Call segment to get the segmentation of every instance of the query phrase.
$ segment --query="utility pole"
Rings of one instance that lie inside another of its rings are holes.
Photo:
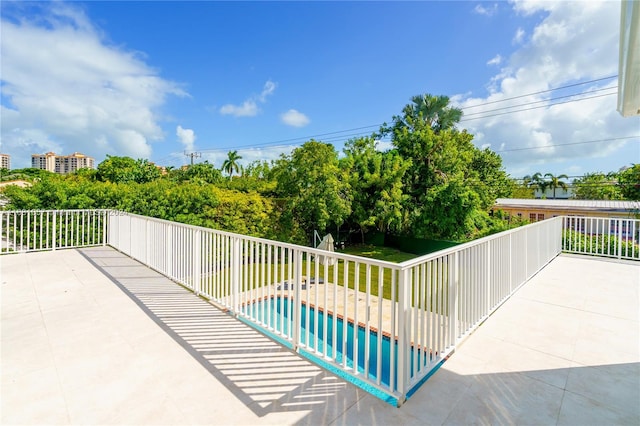
[[[190,162],[192,166],[194,163],[194,158],[199,158],[203,155],[199,152],[194,152],[188,153],[185,151],[184,155],[188,157],[190,157]]]

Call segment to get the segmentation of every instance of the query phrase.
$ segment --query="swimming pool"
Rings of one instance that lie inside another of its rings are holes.
[[[317,340],[316,336],[316,315],[315,308],[302,301],[300,314],[301,320],[300,341],[310,350],[316,352],[319,361],[327,362],[322,355],[326,353],[334,363],[353,368],[356,358],[358,374],[364,374],[367,368],[369,379],[376,382],[380,373],[380,383],[385,386],[389,386],[392,377],[391,370],[393,365],[394,378],[393,389],[397,384],[397,373],[398,346],[397,339],[393,338],[393,344],[390,336],[373,329],[369,329],[369,361],[365,360],[365,348],[367,344],[365,325],[358,324],[356,340],[354,321],[347,319],[346,340],[345,335],[344,319],[340,317],[335,318],[331,312],[327,312],[327,333],[324,329],[325,324],[324,311],[320,309],[317,316]],[[266,324],[277,334],[291,336],[293,300],[287,297],[278,296],[252,303],[243,307],[245,311],[255,318]],[[411,349],[411,372],[415,361],[425,366],[432,360],[432,353],[426,354],[423,348],[415,348],[412,344]],[[378,364],[379,360],[381,365],[378,373]],[[353,354],[357,350],[357,359]],[[357,349],[354,343],[357,339]],[[333,357],[335,345],[335,359]]]

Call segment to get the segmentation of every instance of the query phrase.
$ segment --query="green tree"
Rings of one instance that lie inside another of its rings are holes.
[[[622,198],[619,185],[617,186],[617,173],[607,173],[598,172],[594,173],[587,173],[581,177],[573,180],[573,198],[589,200],[618,200]]]
[[[452,129],[459,121],[462,116],[462,110],[449,106],[449,98],[446,96],[436,96],[428,94],[416,95],[411,98],[411,103],[406,105],[403,109],[403,116],[393,116],[393,128],[398,130],[406,128],[416,130],[426,125],[432,129],[435,133],[445,130]]]
[[[532,175],[526,175],[523,179],[523,184],[534,191],[539,190],[543,197],[548,185],[541,172],[537,172]]]
[[[568,179],[568,176],[565,174],[561,174],[556,176],[551,173],[546,173],[544,176],[549,179],[546,182],[546,187],[552,189],[553,193],[553,199],[556,199],[556,189],[559,188],[566,190],[568,189],[567,183],[559,179]]]
[[[191,165],[182,169],[176,170],[172,177],[175,181],[182,182],[189,181],[202,184],[216,184],[222,181],[222,174],[215,166],[207,161]]]
[[[346,143],[344,151],[345,155],[342,166],[348,174],[352,197],[350,221],[359,228],[364,243],[364,235],[368,228],[375,228],[382,232],[393,231],[397,232],[402,229],[404,196],[402,179],[410,164],[404,160],[394,151],[380,152],[376,150],[376,140],[371,137],[352,139]]]
[[[350,213],[351,198],[347,181],[339,167],[338,154],[332,145],[314,140],[310,140],[298,148],[294,149],[290,156],[283,155],[276,163],[274,169],[274,175],[278,183],[276,190],[279,196],[287,199],[289,207],[289,214],[298,221],[308,236],[315,230],[325,231],[330,225],[340,226],[346,219]]]
[[[439,101],[427,105],[435,107],[436,111],[425,111],[419,102],[420,97],[413,97],[413,103],[404,107],[402,116],[395,116],[392,125],[382,127],[381,135],[389,135],[399,155],[410,164],[403,178],[404,191],[407,196],[404,205],[404,214],[407,225],[405,232],[421,238],[461,239],[473,231],[473,212],[481,207],[482,199],[466,179],[470,176],[466,173],[472,168],[475,148],[472,143],[473,136],[464,131],[454,130],[455,119],[461,116],[457,113],[448,113],[453,110],[445,104],[446,97],[436,97]],[[434,99],[430,95],[426,95],[421,99]]]
[[[231,178],[234,172],[240,173],[242,169],[242,165],[239,165],[238,160],[242,159],[242,158],[237,151],[230,151],[226,160],[223,162],[222,169],[225,172],[229,175],[229,178]]]
[[[497,198],[509,197],[512,191],[512,183],[504,169],[502,163],[502,158],[496,153],[487,148],[482,150],[474,149],[470,167],[467,172],[467,180],[474,185],[474,189],[480,197],[481,201],[481,208],[485,210],[489,209],[494,205]]]
[[[622,196],[626,199],[635,201],[640,200],[640,164],[634,164],[630,167],[625,168],[618,173],[618,183]]]
[[[98,165],[96,178],[100,180],[116,183],[128,183],[132,182],[139,183],[143,183],[152,181],[161,177],[161,172],[156,166],[145,159],[141,159],[135,160],[129,157],[120,157],[107,155],[106,159]]]
[[[243,192],[248,192],[255,191],[266,196],[271,196],[275,195],[277,183],[273,178],[271,163],[264,161],[254,161],[243,168],[241,175],[223,182],[219,186]]]
[[[511,179],[511,193],[509,196],[510,198],[529,199],[534,199],[534,190],[530,186],[530,177],[526,177],[521,180],[515,179]]]

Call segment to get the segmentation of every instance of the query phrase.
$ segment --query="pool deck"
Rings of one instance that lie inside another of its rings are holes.
[[[0,256],[1,308],[1,398],[0,424],[249,424],[466,424],[475,423],[548,424],[640,424],[640,263],[561,255],[525,285],[460,346],[448,361],[399,409],[389,405],[303,359],[148,268],[110,248],[96,248]]]

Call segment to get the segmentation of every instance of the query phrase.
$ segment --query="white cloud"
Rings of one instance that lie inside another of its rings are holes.
[[[184,146],[185,150],[190,151],[194,151],[194,145],[196,137],[195,132],[191,129],[185,129],[179,124],[176,129],[176,134],[179,139],[180,143]]]
[[[497,54],[496,56],[487,62],[487,65],[497,65],[501,64],[503,59],[501,55]]]
[[[231,104],[226,104],[220,108],[220,113],[223,115],[232,115],[238,117],[248,117],[257,115],[259,109],[255,101],[251,100],[246,100],[243,104],[238,106]]]
[[[303,127],[310,123],[310,119],[306,115],[294,109],[290,109],[281,115],[281,120],[284,124],[295,127]]]
[[[476,5],[474,9],[474,11],[478,14],[488,16],[493,16],[497,11],[498,6],[495,2],[492,6],[486,7],[485,7],[480,4]]]
[[[275,91],[276,87],[276,83],[275,83],[270,80],[268,80],[265,84],[259,98],[260,102],[264,103],[266,100],[267,96],[272,95]]]
[[[524,30],[522,28],[518,28],[512,40],[512,43],[515,44],[520,44],[523,42],[525,34],[526,34]]]
[[[169,95],[187,96],[176,83],[163,79],[135,53],[107,43],[99,30],[95,28],[80,8],[62,3],[40,3],[40,16],[12,16],[14,10],[9,6],[3,8],[0,48],[2,52],[2,150],[11,153],[16,167],[29,166],[31,154],[51,150],[64,154],[79,151],[100,159],[106,154],[128,155],[134,157],[150,157],[153,142],[164,138],[159,124],[158,111]]]
[[[540,13],[543,18],[529,33],[533,34],[529,43],[520,47],[504,62],[504,66],[490,82],[488,96],[475,98],[459,95],[452,98],[465,113],[460,125],[474,134],[482,134],[482,143],[506,151],[501,154],[508,171],[514,174],[539,171],[546,172],[553,167],[569,169],[578,160],[586,164],[593,158],[608,158],[628,142],[612,139],[638,134],[639,119],[623,119],[616,111],[616,80],[610,80],[519,98],[498,103],[488,103],[613,75],[617,74],[619,4],[612,2],[550,2],[524,1],[513,4],[516,11],[528,15]],[[504,114],[505,110],[496,109],[523,104],[520,108],[543,107],[512,114]],[[553,106],[549,98],[574,95],[561,101],[584,99]],[[581,143],[603,139],[611,140],[605,143]],[[584,98],[607,93],[614,95],[588,99]],[[601,88],[610,88],[602,92],[587,93]]]
[[[264,103],[266,102],[268,96],[272,95],[275,91],[277,84],[269,80],[265,84],[260,94],[252,96],[248,99],[244,101],[242,105],[226,104],[221,107],[219,111],[221,115],[232,115],[238,117],[247,117],[256,116],[260,111],[257,102]]]

